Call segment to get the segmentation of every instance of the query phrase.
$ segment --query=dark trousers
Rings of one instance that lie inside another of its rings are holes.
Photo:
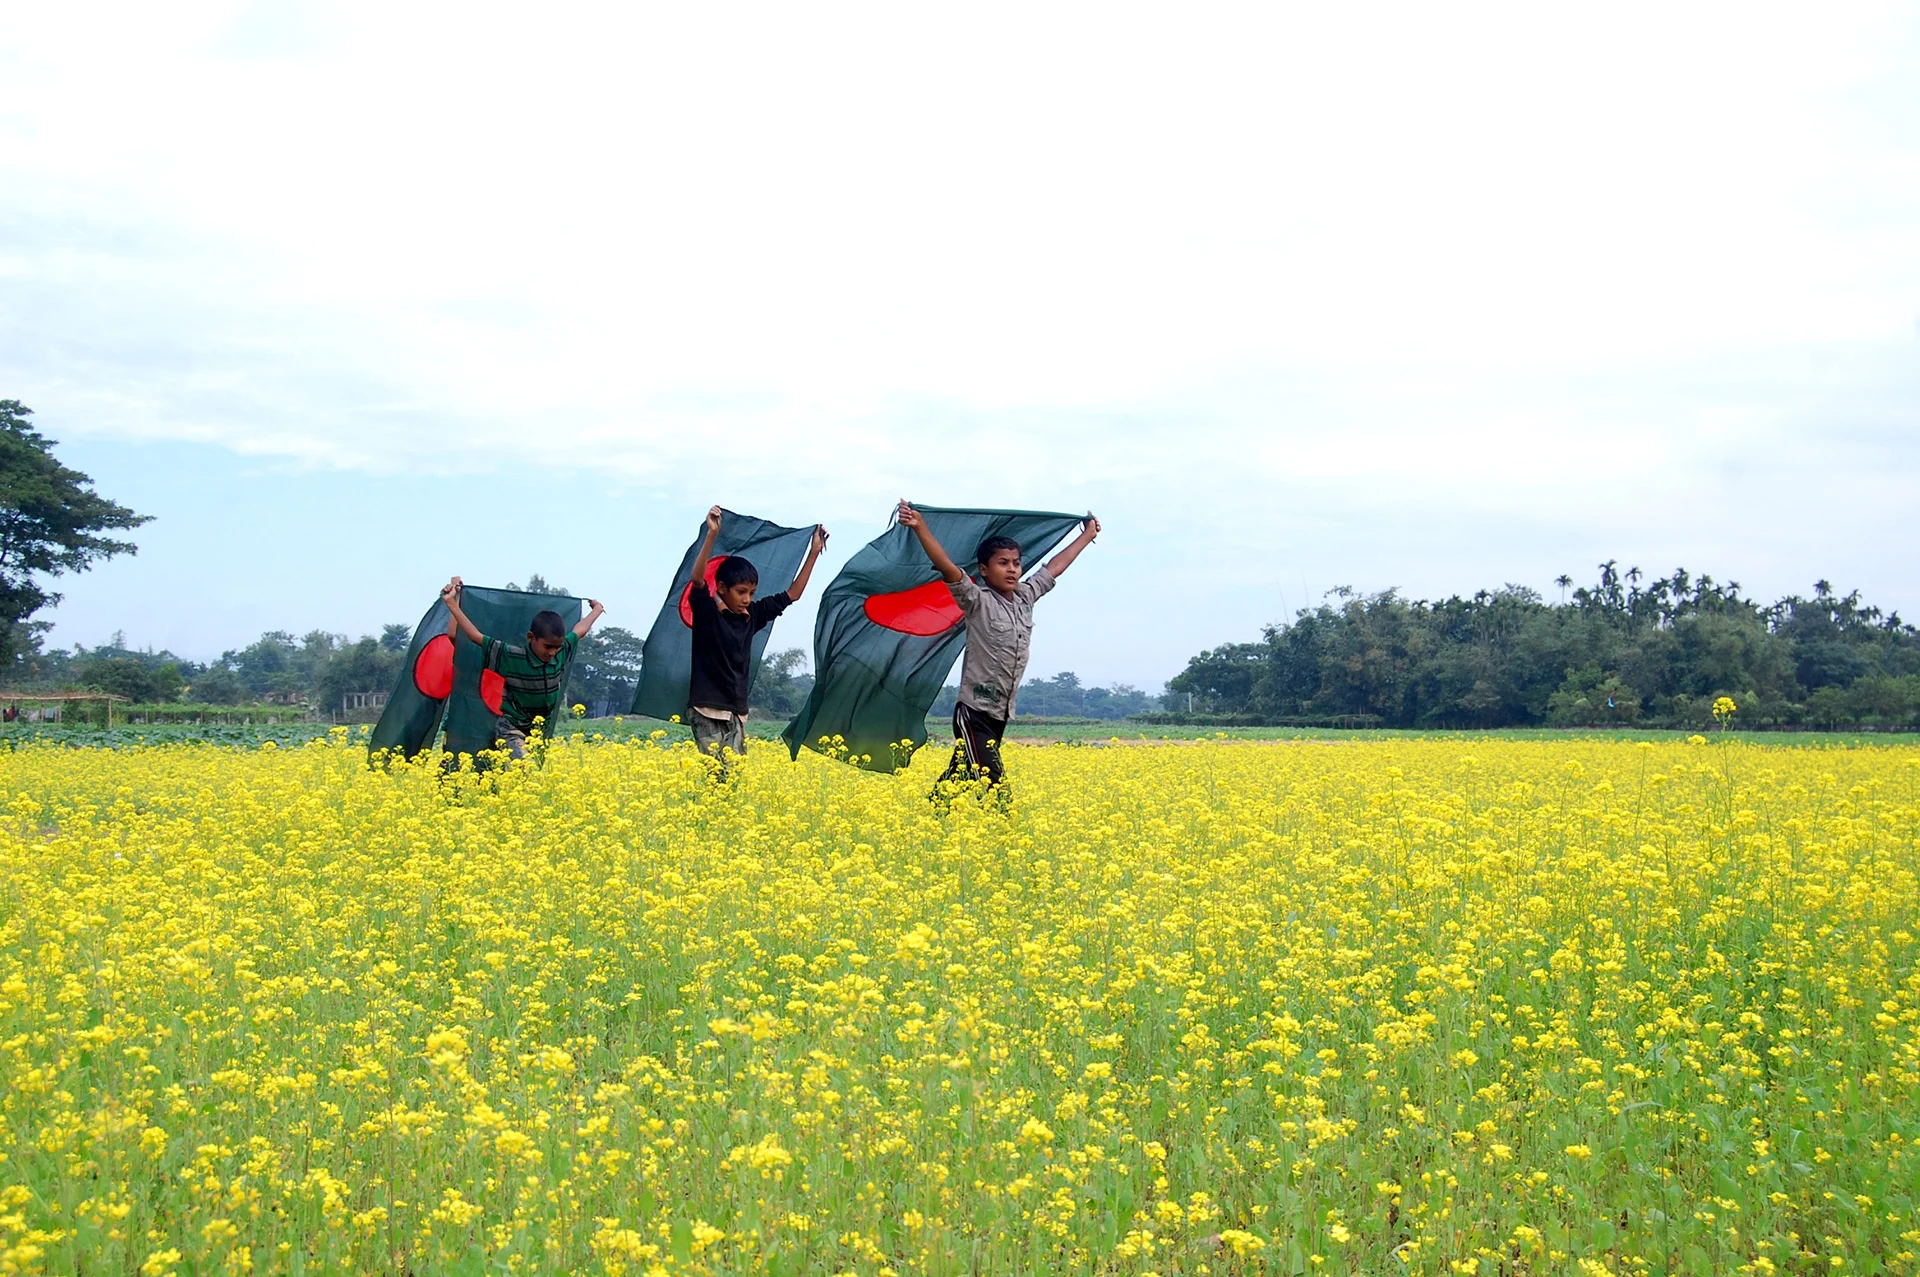
[[[974,780],[984,776],[989,785],[998,785],[1005,775],[1000,749],[1007,725],[1007,719],[996,719],[977,709],[962,704],[956,706],[953,723],[956,740],[952,758],[936,784],[956,779]]]

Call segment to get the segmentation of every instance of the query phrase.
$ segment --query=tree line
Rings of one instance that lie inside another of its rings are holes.
[[[1433,601],[1405,599],[1395,589],[1367,595],[1337,588],[1319,605],[1264,629],[1260,640],[1204,650],[1168,683],[1168,706],[1231,721],[1337,720],[1413,728],[1642,725],[1684,727],[1707,726],[1715,699],[1729,695],[1738,706],[1737,724],[1756,727],[1913,727],[1920,718],[1920,632],[1899,617],[1818,580],[1810,596],[1788,595],[1769,604],[1744,596],[1739,584],[1681,570],[1656,578],[1612,560],[1600,565],[1597,583],[1571,590],[1572,578],[1558,577],[1559,602],[1519,584]]]
[[[1110,687],[1085,686],[1073,671],[1063,671],[1047,679],[1029,679],[1021,685],[1015,701],[1017,712],[1023,718],[1039,717],[1119,720],[1159,709],[1162,700],[1123,682]],[[958,695],[958,685],[949,684],[943,688],[930,712],[930,718],[943,719],[951,718]]]
[[[113,693],[140,704],[188,703],[220,707],[256,704],[306,706],[323,717],[341,711],[349,693],[390,692],[402,675],[412,627],[391,623],[378,634],[355,638],[318,629],[299,636],[287,631],[269,631],[243,648],[228,651],[212,661],[196,662],[164,650],[135,650],[120,633],[98,647],[36,653],[17,665],[9,684],[24,692],[76,688]],[[640,638],[608,626],[581,646],[568,689],[576,700],[616,701],[630,696],[636,675]]]
[[[402,623],[384,625],[380,634],[354,638],[318,629],[299,636],[287,631],[269,631],[248,645],[201,664],[164,650],[135,650],[121,633],[98,647],[34,653],[14,671],[13,686],[23,691],[77,688],[114,693],[141,705],[190,704],[224,707],[248,705],[304,706],[323,717],[341,713],[350,693],[391,691],[402,675],[413,629]],[[596,715],[624,713],[631,702],[641,669],[643,637],[616,626],[603,626],[581,641],[569,676],[568,698]],[[1020,695],[1020,708],[1025,715],[1117,719],[1157,707],[1158,700],[1125,685],[1114,688],[1084,687],[1072,672],[1027,682]],[[756,713],[784,720],[799,711],[813,685],[804,650],[795,648],[767,652],[752,685],[749,704]],[[957,687],[947,687],[932,713],[949,717]]]
[[[36,643],[16,657],[10,683],[24,691],[76,687],[116,694],[140,704],[192,703],[224,708],[248,704],[303,705],[322,716],[341,713],[350,693],[390,692],[401,678],[414,629],[409,623],[388,623],[375,635],[350,636],[317,629],[298,636],[284,629],[263,633],[252,643],[201,663],[162,650],[133,650],[120,632],[99,647],[44,651]],[[570,674],[568,695],[603,712],[621,713],[630,702],[640,669],[643,638],[623,628],[605,625],[580,643]],[[526,586],[531,592],[568,593],[535,574]]]
[[[199,663],[164,650],[134,650],[121,632],[97,647],[46,651],[35,641],[13,659],[8,683],[21,691],[80,688],[117,694],[141,705],[183,703],[222,707],[260,704],[302,706],[323,717],[342,713],[350,693],[391,692],[402,676],[414,629],[407,623],[389,623],[378,634],[355,637],[318,629],[298,636],[286,630],[269,631],[244,647],[225,651],[216,659]],[[642,665],[644,637],[618,626],[601,626],[580,641],[569,675],[568,697],[596,715],[624,713],[631,703]],[[803,650],[769,652],[752,686],[751,707],[770,716],[787,717],[797,711],[812,686]],[[524,588],[533,593],[570,594],[535,573]]]

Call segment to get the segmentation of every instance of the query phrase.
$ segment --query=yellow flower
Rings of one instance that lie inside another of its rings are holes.
[[[1020,1134],[1022,1141],[1036,1145],[1050,1143],[1054,1138],[1054,1132],[1046,1125],[1034,1118],[1029,1117],[1021,1127]]]
[[[471,1249],[539,1251],[545,1270],[642,1274],[755,1267],[771,1254],[828,1256],[841,1271],[1019,1270],[1034,1255],[1109,1256],[1128,1272],[1260,1266],[1264,1240],[1294,1227],[1254,1183],[1309,1185],[1326,1246],[1406,1273],[1494,1267],[1501,1248],[1543,1273],[1582,1263],[1546,1240],[1569,1210],[1569,1161],[1604,1160],[1587,1144],[1502,1143],[1516,1130],[1587,1129],[1599,1113],[1672,1131],[1675,1182],[1716,1182],[1729,1096],[1760,1086],[1792,1109],[1850,1094],[1904,1112],[1920,1094],[1912,970],[1920,889],[1912,807],[1920,747],[1899,736],[1848,750],[1587,739],[1425,738],[1006,746],[1020,804],[928,807],[943,757],[924,750],[892,779],[805,752],[755,750],[715,787],[689,744],[650,729],[618,740],[557,736],[539,765],[479,772],[428,756],[375,769],[348,732],[268,751],[207,744],[78,748],[14,740],[0,755],[0,865],[10,893],[0,940],[0,1088],[16,1138],[0,1152],[0,1268],[44,1269],[88,1237],[158,1273],[288,1269],[296,1248],[352,1271],[386,1271],[400,1245],[420,1272],[457,1268]],[[1702,1237],[1775,1219],[1801,1197],[1849,1212],[1850,1241],[1893,1259],[1913,1224],[1877,1184],[1905,1184],[1914,1152],[1883,1125],[1808,1115],[1819,1140],[1788,1178],[1771,1125],[1743,1128],[1753,1170],[1692,1207]],[[1625,1179],[1608,1203],[1638,1219],[1666,1206],[1671,1184]],[[1384,1219],[1397,1206],[1391,1265],[1348,1220]],[[1137,1204],[1111,1237],[1097,1202],[1118,1193]],[[1442,1251],[1466,1204],[1477,1242]]]

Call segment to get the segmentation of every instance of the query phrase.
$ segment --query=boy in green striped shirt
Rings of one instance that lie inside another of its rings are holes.
[[[543,719],[550,733],[556,723],[569,665],[580,639],[588,633],[605,610],[597,600],[589,599],[590,612],[568,630],[560,614],[544,609],[533,616],[524,645],[513,645],[481,633],[460,608],[461,579],[455,575],[440,594],[452,617],[452,626],[482,648],[483,669],[498,673],[504,685],[494,745],[517,759],[525,757],[526,738],[534,729],[534,719]]]

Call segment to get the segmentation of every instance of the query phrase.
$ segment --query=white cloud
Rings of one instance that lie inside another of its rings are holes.
[[[1182,6],[574,6],[570,7],[271,4],[14,6],[0,16],[0,377],[69,435],[198,440],[249,453],[373,471],[514,468],[528,451],[619,481],[668,486],[732,453],[742,502],[803,491],[845,509],[907,490],[955,499],[1111,508],[1175,531],[1222,503],[1283,542],[1293,517],[1341,523],[1352,566],[1418,580],[1422,553],[1377,531],[1465,511],[1535,522],[1555,552],[1744,491],[1777,503],[1810,478],[1910,500],[1916,448],[1911,394],[1920,294],[1920,125],[1913,16],[1901,6]],[[1512,546],[1495,537],[1432,568],[1468,589]]]

